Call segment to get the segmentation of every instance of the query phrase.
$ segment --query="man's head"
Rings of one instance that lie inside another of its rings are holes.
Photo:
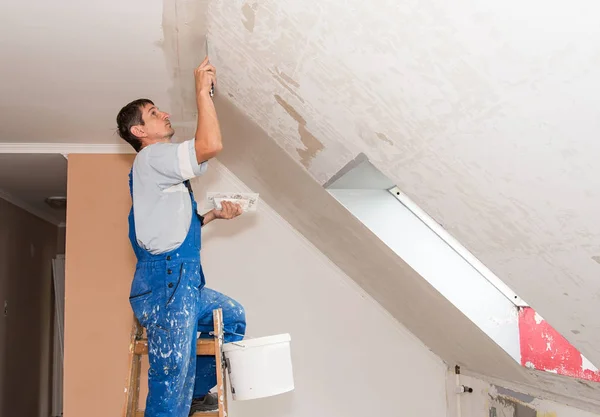
[[[128,104],[121,109],[117,116],[118,135],[126,141],[138,152],[144,147],[154,143],[163,142],[168,142],[174,134],[174,130],[171,126],[169,119],[170,115],[159,110],[150,99],[138,99]]]

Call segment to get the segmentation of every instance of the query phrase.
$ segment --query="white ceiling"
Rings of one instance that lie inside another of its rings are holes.
[[[62,209],[54,209],[45,203],[46,198],[55,196],[60,197],[65,197],[67,192],[67,160],[60,154],[0,154],[0,197],[54,224],[60,224],[66,222],[66,211]]]
[[[0,4],[0,47],[3,63],[0,68],[0,142],[60,142],[117,143],[119,139],[115,134],[115,119],[120,106],[141,96],[152,98],[163,103],[167,102],[167,91],[169,80],[161,47],[162,33],[162,3],[156,0],[108,1],[81,2],[72,0],[49,1],[39,0],[3,0]]]
[[[600,169],[596,161],[600,148],[596,135],[600,127],[600,82],[596,73],[600,62],[600,27],[596,21],[600,6],[593,0],[578,0],[572,3],[510,0],[492,3],[481,0],[324,1],[268,0],[164,0],[146,0],[90,2],[29,0],[4,0],[0,5],[0,45],[4,64],[0,68],[0,142],[52,142],[117,143],[114,121],[118,109],[129,100],[146,96],[173,113],[176,123],[194,121],[192,70],[204,55],[204,31],[208,23],[211,58],[219,70],[218,94],[242,109],[322,185],[361,152],[416,202],[445,227],[596,364],[600,366],[600,315],[596,313],[600,295],[600,222],[595,217],[600,208]]]

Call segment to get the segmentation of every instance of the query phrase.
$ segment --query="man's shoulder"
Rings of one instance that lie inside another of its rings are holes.
[[[169,149],[177,148],[178,143],[166,142],[158,142],[160,143],[155,143],[147,146],[142,149],[137,155],[136,159],[139,158],[144,158],[157,153],[163,152]]]
[[[134,166],[140,166],[147,165],[151,159],[154,159],[171,151],[175,150],[178,144],[172,143],[156,143],[145,147],[140,151],[139,151],[134,159]]]
[[[133,164],[134,177],[137,177],[137,181],[149,181],[158,184],[162,190],[190,178],[201,174],[200,170],[194,168],[191,160],[196,158],[193,152],[194,139],[181,142],[160,142],[144,147],[135,157]]]
[[[145,147],[136,155],[135,160],[146,160],[146,159],[162,155],[162,154],[167,153],[177,152],[178,148],[182,145],[190,146],[190,143],[196,140],[193,138],[180,142],[161,142],[152,144]]]

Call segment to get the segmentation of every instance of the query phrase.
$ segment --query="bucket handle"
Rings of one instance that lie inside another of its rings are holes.
[[[243,338],[249,339],[253,339],[254,337],[246,335],[235,333],[237,332],[225,331],[224,330],[224,334],[229,334],[233,335],[240,336]],[[246,345],[243,344],[239,342],[230,342],[231,344],[239,347],[246,348]],[[213,331],[210,331],[209,334],[210,335],[214,337],[217,334]]]

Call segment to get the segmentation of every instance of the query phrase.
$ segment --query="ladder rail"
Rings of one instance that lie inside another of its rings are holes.
[[[132,327],[130,344],[129,349],[129,364],[125,392],[126,396],[125,407],[123,411],[123,417],[135,417],[135,411],[137,410],[139,399],[141,368],[141,355],[135,352],[135,348],[136,344],[143,334],[143,330],[138,320],[134,316],[134,322]]]
[[[223,318],[222,309],[213,309],[213,315],[214,331],[212,339],[198,339],[196,344],[198,356],[215,356],[216,362],[218,409],[216,412],[202,412],[196,413],[193,415],[204,417],[228,417],[227,396],[227,385],[225,369],[226,365],[223,355],[224,332],[223,327]],[[142,363],[142,356],[148,354],[148,340],[143,338],[143,329],[138,320],[134,316],[134,321],[131,334],[131,339],[129,349],[129,367],[125,391],[126,397],[122,417],[144,417],[144,410],[138,409],[139,405],[140,382]]]
[[[226,387],[225,366],[225,362],[223,359],[223,322],[222,309],[213,310],[214,327],[215,331],[214,346],[216,362],[218,409],[218,417],[227,417],[227,402]]]

